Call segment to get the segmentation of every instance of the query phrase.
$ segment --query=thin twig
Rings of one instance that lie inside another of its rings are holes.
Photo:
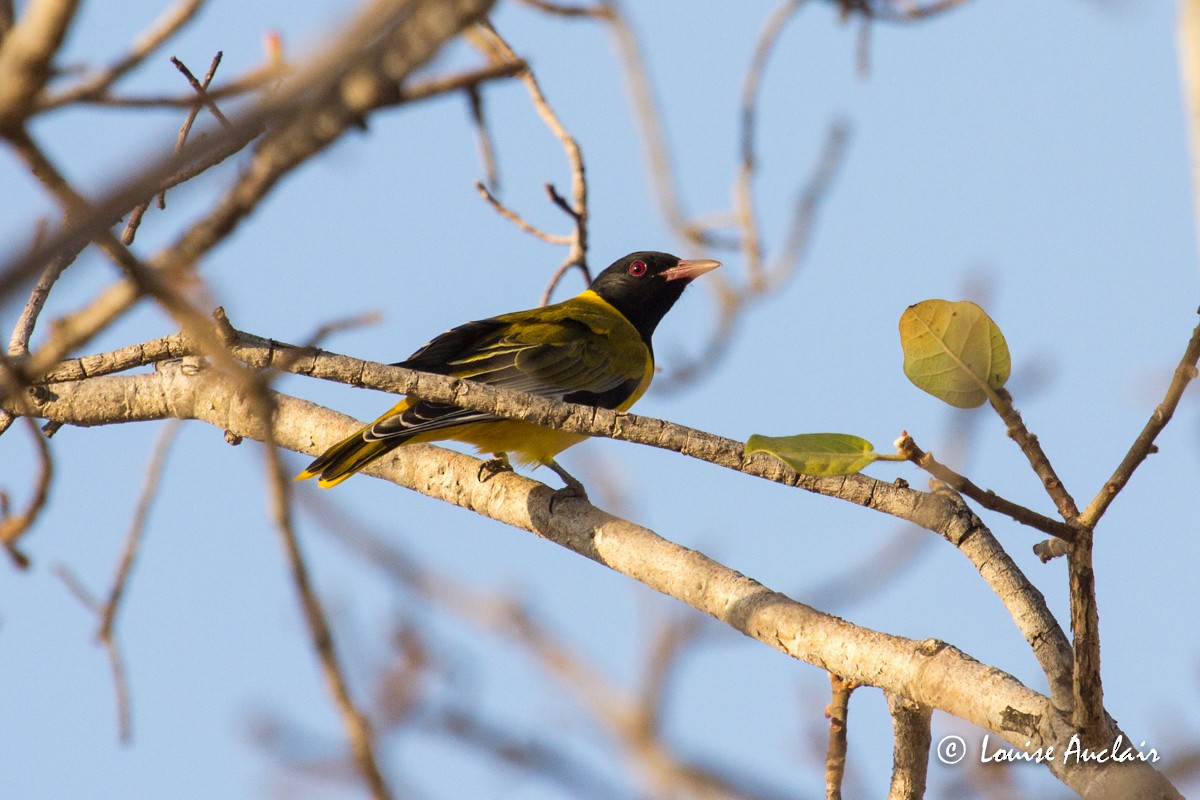
[[[486,184],[494,188],[499,188],[498,173],[491,133],[486,121],[482,95],[477,84],[466,87],[466,92],[471,119],[475,131]]]
[[[378,311],[368,311],[359,314],[332,320],[319,325],[305,341],[305,347],[316,347],[323,343],[325,339],[336,333],[377,325],[382,317]]]
[[[29,353],[29,346],[35,326],[53,287],[62,273],[74,260],[61,255],[47,265],[30,295],[14,327],[8,346],[8,354],[15,358],[23,357]],[[34,246],[37,247],[46,230],[46,220],[39,220],[38,231],[34,239]]]
[[[514,224],[521,230],[549,244],[560,245],[566,245],[571,243],[572,237],[567,235],[551,234],[531,224],[515,211],[509,208],[493,195],[483,182],[476,181],[475,187],[483,199],[489,203],[499,214]]]
[[[826,792],[826,800],[842,800],[842,785],[846,770],[848,705],[850,696],[858,684],[851,680],[847,680],[831,672],[829,676],[830,680],[832,697],[824,715],[829,719],[828,743],[825,766]]]
[[[29,428],[37,450],[39,462],[38,475],[35,482],[32,496],[25,510],[15,515],[6,514],[0,520],[0,542],[5,548],[15,564],[22,568],[28,568],[28,559],[17,547],[17,542],[30,528],[47,501],[53,476],[53,462],[46,439],[40,431],[36,422],[32,417],[27,417]]]
[[[584,17],[606,19],[610,18],[610,9],[607,4],[602,4],[590,6],[568,5],[542,0],[519,0],[524,4],[543,12],[557,16],[570,17]]]
[[[82,79],[75,85],[48,97],[41,98],[38,103],[39,111],[70,104],[104,95],[115,82],[142,63],[151,54],[192,20],[206,0],[181,0],[176,4],[167,9],[144,31],[136,37],[126,54],[106,68]]]
[[[150,509],[157,495],[158,486],[169,451],[181,427],[180,421],[172,420],[162,429],[148,465],[145,480],[107,599],[102,607],[95,609],[101,620],[95,637],[108,654],[115,690],[119,738],[124,744],[132,741],[132,720],[130,695],[124,669],[124,661],[115,630],[117,614],[124,596],[146,527]],[[64,578],[69,574],[64,571]]]
[[[1197,375],[1197,366],[1200,361],[1200,323],[1194,329],[1179,363],[1176,368],[1163,400],[1154,410],[1149,419],[1112,475],[1079,517],[1079,523],[1083,526],[1092,529],[1147,456],[1157,451],[1154,441],[1171,419],[1188,385]]]
[[[930,19],[964,4],[968,0],[935,0],[926,5],[916,5],[910,2],[896,2],[896,0],[887,0],[877,7],[869,6],[872,18],[890,22],[916,22]]]
[[[521,58],[492,64],[455,74],[411,81],[402,87],[399,94],[398,102],[405,103],[421,101],[457,91],[465,91],[478,90],[483,84],[496,80],[508,79],[518,75],[528,68],[527,62]]]
[[[1079,512],[1074,500],[1061,481],[1042,448],[1037,436],[1031,433],[1025,425],[1020,414],[1013,405],[1011,395],[1001,387],[988,395],[993,408],[1005,423],[1008,436],[1019,446],[1064,520],[1071,523],[1077,520]]]
[[[127,744],[131,741],[132,733],[131,697],[122,654],[119,643],[115,636],[96,639],[105,651],[113,681],[115,702],[118,718],[118,733],[121,742]],[[54,572],[63,582],[70,593],[77,598],[86,609],[99,617],[104,611],[100,604],[83,585],[82,581],[62,564],[55,566]]]
[[[687,223],[688,216],[681,203],[662,120],[660,116],[661,106],[656,100],[645,60],[636,35],[616,0],[604,0],[603,5],[622,65],[634,118],[640,129],[640,138],[652,190],[658,202],[661,214],[671,228],[679,231],[694,244],[706,244],[702,235],[689,229]]]
[[[1067,541],[1074,541],[1077,537],[1077,531],[1065,523],[1045,516],[997,495],[994,491],[982,489],[968,479],[936,460],[932,454],[922,450],[907,432],[903,432],[900,439],[896,443],[897,451],[913,463],[957,491],[976,501],[985,508],[1005,515],[1022,524]]]
[[[704,620],[697,615],[688,614],[685,616],[667,620],[658,634],[653,637],[646,665],[643,670],[640,707],[642,711],[642,722],[648,735],[661,736],[664,704],[681,660],[704,631]]]
[[[563,261],[552,275],[541,295],[539,306],[545,306],[549,304],[554,291],[567,273],[573,269],[578,268],[582,275],[586,286],[591,284],[590,272],[587,267],[574,261],[569,257]]]
[[[582,275],[585,285],[590,285],[592,279],[590,270],[586,262],[587,236],[587,213],[584,207],[582,211],[572,205],[558,193],[553,184],[547,182],[545,189],[550,200],[574,221],[575,231],[568,254],[549,281],[543,293],[540,304],[544,306],[548,304],[555,289],[570,268],[578,268]]]
[[[767,267],[767,288],[774,290],[780,289],[794,273],[797,266],[803,259],[811,240],[817,214],[832,189],[833,182],[845,160],[845,155],[850,135],[850,124],[843,120],[835,120],[829,127],[816,166],[798,195],[790,226],[782,245]]]
[[[101,623],[96,636],[101,642],[113,638],[116,618],[146,527],[150,510],[157,496],[158,487],[170,449],[176,440],[181,425],[179,420],[171,420],[161,431],[147,468],[144,482],[109,593],[101,614]]]
[[[571,202],[567,202],[547,183],[547,190],[551,199],[570,216],[574,224],[574,232],[567,240],[570,250],[563,264],[577,264],[587,274],[588,226],[588,191],[581,148],[549,103],[533,71],[527,68],[517,75],[525,85],[535,109],[542,121],[560,143],[566,156],[571,176]],[[512,48],[490,23],[482,22],[470,31],[473,43],[495,63],[506,63],[519,60]]]
[[[223,56],[223,52],[219,51],[214,57],[203,83],[195,77],[187,66],[175,56],[170,57],[171,63],[181,72],[198,96],[198,101],[204,105],[223,127],[230,128],[231,124],[228,118],[220,111],[215,102],[207,93],[207,89],[218,66]],[[182,149],[182,145],[191,126],[190,120],[181,131],[179,137],[180,141],[177,150]],[[190,115],[190,119],[194,121],[194,115]]]
[[[734,213],[741,230],[741,243],[749,279],[748,283],[751,291],[760,291],[766,284],[757,218],[753,204],[753,178],[756,171],[756,162],[754,142],[756,112],[759,86],[767,60],[785,25],[804,6],[804,0],[787,0],[771,13],[765,22],[744,80],[741,99],[740,163],[735,185],[734,200]]]
[[[174,56],[169,59],[185,77],[198,96],[198,101],[190,108],[178,133],[174,153],[181,153],[202,104],[207,107],[220,124],[227,129],[231,127],[230,122],[219,109],[216,104],[207,94],[207,90],[223,57],[223,51],[218,51],[212,60],[202,83],[198,81],[188,68]],[[127,245],[132,242],[134,234],[144,212],[140,213],[135,209],[122,236],[122,241]],[[157,207],[161,210],[165,210],[167,188],[162,188],[157,195]]]
[[[269,89],[280,81],[293,73],[292,67],[280,64],[270,64],[252,70],[241,77],[206,91],[207,96],[213,100],[223,100]],[[116,95],[105,92],[92,96],[81,97],[77,102],[85,104],[124,109],[171,108],[188,109],[196,102],[195,93],[175,95]],[[53,97],[48,103],[57,104]]]
[[[353,699],[338,659],[332,634],[325,613],[312,585],[307,565],[292,524],[291,486],[275,443],[271,440],[266,447],[268,463],[268,488],[272,518],[282,543],[295,589],[300,599],[312,644],[317,654],[327,687],[334,699],[348,735],[354,760],[375,800],[389,800],[391,793],[377,763],[370,724]]]

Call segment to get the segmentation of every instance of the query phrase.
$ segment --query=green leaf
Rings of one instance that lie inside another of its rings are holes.
[[[980,307],[968,301],[955,302],[933,299],[910,306],[901,316],[899,326],[905,373],[917,387],[956,407],[969,408],[980,406],[1005,384],[1011,372],[1010,354],[1001,330]]]
[[[853,435],[832,433],[818,433],[779,437],[769,437],[756,434],[749,437],[745,447],[745,455],[757,452],[766,452],[780,459],[800,473],[822,476],[847,475],[857,473],[880,457],[869,441]]]

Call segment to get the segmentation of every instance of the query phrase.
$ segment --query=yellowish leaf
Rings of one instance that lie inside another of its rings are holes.
[[[856,474],[879,457],[870,442],[857,436],[833,433],[818,433],[779,437],[769,437],[756,434],[749,437],[744,451],[748,455],[755,452],[766,452],[780,459],[800,473],[821,476]]]
[[[1011,371],[1010,353],[1001,330],[979,306],[968,301],[952,302],[933,298],[911,306],[901,316],[899,326],[905,374],[919,388],[956,407],[971,408],[981,405],[1006,383]]]

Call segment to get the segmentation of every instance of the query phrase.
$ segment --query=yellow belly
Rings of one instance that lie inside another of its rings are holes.
[[[460,441],[475,446],[481,454],[507,453],[516,463],[527,466],[549,464],[557,454],[587,438],[583,435],[570,432],[556,430],[521,421],[506,420],[471,424],[448,430],[431,432],[413,437],[410,442]]]

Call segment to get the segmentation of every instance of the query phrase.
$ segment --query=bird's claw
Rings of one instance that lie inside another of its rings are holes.
[[[568,485],[553,492],[549,502],[549,512],[553,514],[556,503],[562,500],[569,499],[581,499],[588,502],[588,496],[582,484],[577,483],[574,485]]]
[[[496,475],[503,472],[512,472],[513,468],[509,460],[505,454],[496,454],[494,457],[483,462],[480,467],[477,474],[477,478],[481,483],[485,483]]]

